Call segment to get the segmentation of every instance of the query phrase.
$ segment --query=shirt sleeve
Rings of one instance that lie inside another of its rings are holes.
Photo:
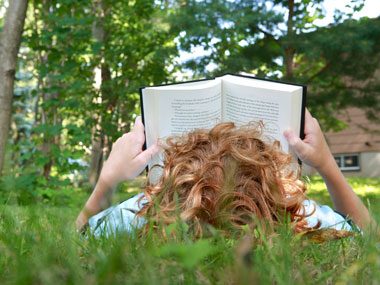
[[[142,192],[127,200],[116,206],[113,206],[91,217],[88,222],[89,229],[92,234],[97,237],[103,235],[108,236],[116,234],[118,232],[131,232],[136,229],[141,228],[145,223],[145,219],[136,215],[136,214],[142,207],[146,202]],[[138,200],[143,197],[140,201]]]
[[[305,218],[307,222],[309,227],[315,227],[320,221],[320,229],[329,228],[339,230],[355,231],[358,228],[353,225],[352,221],[348,219],[339,213],[335,211],[326,205],[318,205],[315,201],[311,200],[304,200],[303,205],[305,210],[305,214],[309,216]]]

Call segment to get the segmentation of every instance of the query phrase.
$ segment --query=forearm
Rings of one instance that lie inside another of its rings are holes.
[[[94,215],[98,213],[109,206],[111,201],[112,195],[115,185],[110,185],[101,175],[92,193],[77,218],[76,223],[76,228],[79,230],[83,228],[83,226],[87,224],[89,218]]]
[[[356,223],[360,228],[365,229],[369,228],[373,222],[370,215],[368,210],[360,199],[355,193],[343,175],[336,163],[331,153],[326,159],[322,167],[318,170],[325,182],[331,197],[333,203],[336,210],[346,215]]]
[[[76,221],[76,226],[79,231],[87,224],[89,218],[109,206],[113,192],[117,185],[117,184],[127,180],[133,179],[142,172],[152,157],[158,153],[160,149],[157,144],[153,144],[147,149],[143,151],[143,145],[145,141],[144,127],[141,120],[141,117],[137,117],[133,128],[130,132],[125,134],[114,143],[110,154],[102,169],[100,177],[96,186],[93,192],[80,213]]]

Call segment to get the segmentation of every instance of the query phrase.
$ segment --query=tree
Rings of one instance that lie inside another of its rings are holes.
[[[312,33],[301,35],[297,43],[296,48],[299,54],[297,62],[297,77],[312,87],[309,103],[320,113],[336,115],[337,111],[352,106],[359,107],[366,110],[369,119],[379,120],[378,115],[380,111],[380,82],[376,75],[380,68],[380,18],[374,19],[363,18],[357,21],[349,19],[341,23],[320,29]],[[327,126],[331,120],[326,115],[324,119]]]
[[[220,0],[204,1],[190,0],[186,1],[178,1],[177,13],[173,14],[172,23],[176,23],[173,27],[179,35],[183,35],[179,39],[181,48],[188,51],[195,46],[202,45],[209,54],[188,62],[186,66],[197,71],[200,75],[205,74],[207,65],[212,64],[216,66],[212,74],[218,74],[226,71],[233,72],[245,71],[267,76],[291,78],[293,74],[294,57],[295,53],[294,43],[298,34],[307,32],[316,28],[313,24],[314,19],[323,17],[321,6],[322,0],[316,1],[307,0],[307,1],[282,0],[266,1],[245,1],[241,0],[233,1]]]
[[[5,149],[8,137],[9,128],[11,116],[14,82],[16,67],[17,56],[19,49],[26,15],[28,0],[15,0],[10,2],[6,13],[4,25],[1,35],[0,44],[1,42],[0,53],[0,174],[2,173],[5,153]]]
[[[99,0],[93,2],[94,15],[95,15],[92,31],[92,35],[96,43],[101,47],[99,55],[94,57],[94,58],[98,65],[95,68],[100,71],[99,98],[101,98],[101,105],[105,100],[107,105],[106,109],[114,108],[114,100],[110,99],[112,96],[112,90],[110,90],[111,80],[111,71],[105,56],[105,51],[104,47],[108,45],[109,35],[111,31],[108,30],[106,24],[105,19],[110,17],[110,9],[105,1]],[[89,168],[89,181],[92,186],[95,186],[99,176],[103,163],[104,157],[105,137],[102,125],[104,114],[102,112],[92,115],[96,123],[93,127],[92,135],[91,158]]]
[[[48,179],[50,186],[65,184],[75,171],[84,170],[84,164],[89,163],[93,183],[95,182],[103,162],[113,142],[121,134],[129,130],[130,123],[139,111],[139,86],[162,83],[170,78],[170,67],[177,52],[173,34],[169,33],[169,27],[166,21],[166,11],[157,0],[126,1],[95,0],[87,2],[72,0],[33,0],[26,24],[26,30],[23,45],[28,48],[28,54],[25,58],[25,64],[32,68],[35,80],[33,88],[34,118],[33,128],[27,137],[17,141],[18,146],[26,146],[20,155],[18,172],[29,173],[38,178],[39,183],[45,185]]]
[[[34,0],[31,4],[32,12],[26,26],[28,32],[24,40],[24,45],[29,48],[29,56],[27,60],[32,63],[36,83],[34,87],[35,105],[35,120],[31,135],[28,139],[34,143],[34,147],[28,150],[29,160],[24,166],[32,166],[35,172],[40,171],[37,175],[42,174],[46,179],[50,179],[52,170],[59,172],[59,178],[73,170],[75,166],[70,161],[83,155],[83,149],[76,147],[79,142],[86,143],[90,136],[79,136],[84,117],[83,106],[88,106],[91,99],[84,95],[92,93],[92,87],[93,79],[91,66],[82,62],[88,54],[91,37],[90,33],[92,16],[88,14],[88,5],[74,1],[66,1],[64,5],[60,5],[59,1],[47,0]]]
[[[187,51],[192,51],[194,47],[201,46],[205,49],[206,54],[186,62],[183,67],[193,70],[196,76],[218,75],[227,72],[246,72],[275,79],[289,80],[308,85],[308,106],[321,120],[326,129],[340,127],[339,123],[334,117],[337,109],[356,104],[370,109],[368,115],[375,114],[379,109],[379,87],[372,81],[365,89],[362,83],[353,88],[352,81],[352,74],[357,79],[365,77],[370,78],[375,73],[378,55],[380,34],[378,20],[369,20],[355,21],[350,19],[353,12],[360,10],[364,1],[352,1],[351,6],[352,10],[351,14],[337,14],[334,24],[324,29],[315,25],[315,20],[324,16],[321,0],[315,1],[274,0],[270,1],[217,0],[207,1],[184,0],[171,2],[171,5],[177,8],[172,17],[173,28],[179,36],[180,47]]]
[[[168,69],[177,51],[173,41],[175,36],[169,32],[166,20],[166,12],[158,1],[144,0],[134,2],[112,1],[102,0],[93,2],[95,19],[92,31],[95,46],[97,50],[93,58],[93,66],[99,70],[100,76],[100,85],[96,93],[98,100],[93,103],[94,111],[91,116],[93,129],[92,142],[92,157],[89,172],[91,184],[95,184],[101,169],[103,161],[108,154],[115,139],[123,133],[129,130],[129,124],[133,117],[139,110],[139,100],[138,91],[139,87],[150,84],[158,84],[167,81],[170,73]]]

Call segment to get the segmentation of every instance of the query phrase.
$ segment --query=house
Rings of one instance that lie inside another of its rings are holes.
[[[358,108],[349,108],[341,112],[337,117],[348,125],[347,128],[339,132],[330,132],[326,133],[326,139],[334,156],[337,163],[344,174],[348,176],[376,177],[380,177],[380,124],[367,119],[365,111]]]

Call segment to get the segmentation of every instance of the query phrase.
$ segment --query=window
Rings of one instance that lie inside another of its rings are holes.
[[[335,155],[334,157],[337,164],[342,171],[356,171],[360,170],[359,158],[359,154],[341,154],[339,155]]]

